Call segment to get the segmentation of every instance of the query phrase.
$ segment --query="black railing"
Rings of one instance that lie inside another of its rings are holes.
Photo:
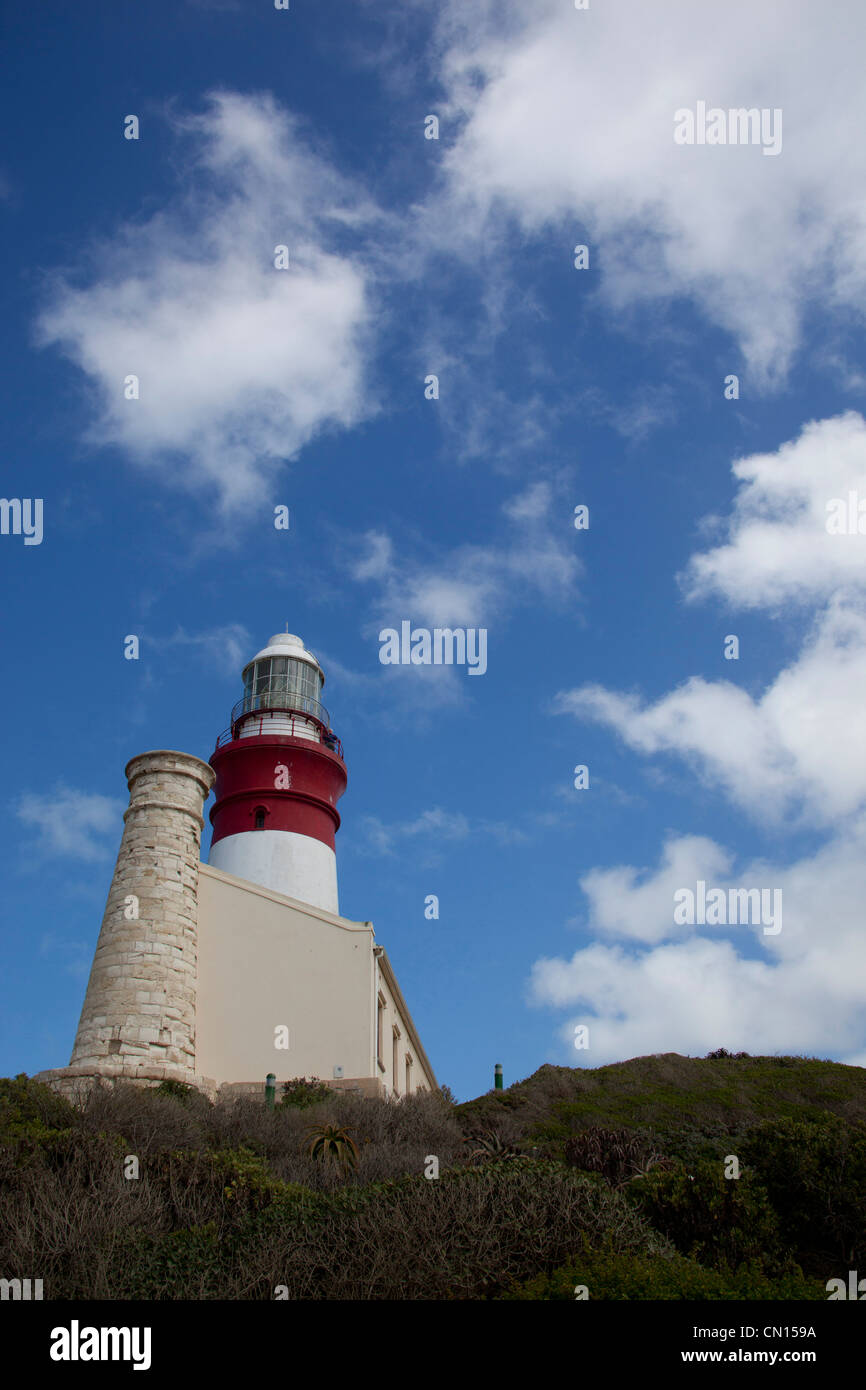
[[[216,742],[216,750],[238,738],[244,725],[255,724],[255,714],[262,716],[281,711],[292,716],[292,735],[296,736],[294,729],[294,716],[298,715],[303,721],[311,721],[318,726],[322,744],[343,759],[343,747],[341,741],[330,728],[330,716],[323,704],[313,698],[296,693],[283,691],[273,691],[253,696],[247,695],[233,707],[231,726],[219,735]],[[265,733],[263,719],[260,732]]]
[[[330,716],[328,710],[316,699],[298,692],[276,690],[253,695],[245,695],[233,708],[231,717],[232,725],[244,714],[269,711],[284,711],[303,714],[315,719],[326,728],[330,726]]]

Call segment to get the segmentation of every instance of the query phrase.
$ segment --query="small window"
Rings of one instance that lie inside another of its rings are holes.
[[[255,830],[263,830],[265,827],[265,819],[266,813],[264,807],[258,807],[255,811]]]
[[[382,1058],[383,1046],[383,1025],[386,1002],[382,994],[379,992],[377,1000],[378,1011],[377,1014],[377,1062],[381,1071],[385,1072],[385,1065]]]

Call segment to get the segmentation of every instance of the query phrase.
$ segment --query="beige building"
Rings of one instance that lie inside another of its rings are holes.
[[[384,949],[376,944],[372,922],[354,921],[296,901],[203,864],[199,876],[199,934],[196,1071],[232,1089],[260,1089],[266,1074],[273,1071],[279,1084],[290,1077],[315,1075],[337,1087],[361,1088],[362,1093],[401,1096],[438,1085]]]
[[[151,1084],[168,1078],[195,1085],[213,1096],[220,1092],[264,1095],[265,1079],[319,1078],[334,1087],[397,1098],[438,1085],[383,946],[376,945],[372,923],[339,916],[334,834],[341,823],[335,806],[347,782],[343,751],[319,698],[325,675],[298,637],[280,633],[244,667],[244,694],[209,763],[187,753],[163,749],[138,755],[126,767],[130,797],[118,856],[69,1066],[37,1075],[68,1094],[89,1086],[95,1077]],[[213,789],[211,862],[200,863],[203,807]]]

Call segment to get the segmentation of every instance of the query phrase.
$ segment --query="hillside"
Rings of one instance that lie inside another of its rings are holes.
[[[823,1300],[866,1263],[866,1070],[813,1059],[712,1056],[701,1060],[666,1053],[590,1070],[548,1066],[509,1088],[457,1106],[439,1091],[394,1100],[363,1098],[296,1079],[273,1109],[250,1097],[211,1100],[173,1081],[153,1088],[99,1086],[77,1107],[25,1076],[0,1080],[0,1265],[6,1279],[27,1279],[35,1268],[50,1299],[568,1300],[581,1285],[592,1300]]]
[[[507,1131],[509,1138],[555,1142],[589,1126],[647,1128],[667,1132],[737,1133],[769,1120],[820,1120],[831,1114],[849,1122],[866,1122],[866,1069],[816,1059],[793,1057],[689,1057],[667,1052],[591,1069],[545,1065],[525,1080],[457,1106],[458,1117],[465,1130],[481,1126]]]

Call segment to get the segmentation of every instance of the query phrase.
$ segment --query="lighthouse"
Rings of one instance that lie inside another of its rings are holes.
[[[330,717],[321,699],[325,678],[321,666],[299,637],[287,632],[274,636],[243,668],[243,696],[232,709],[230,726],[219,736],[210,764],[216,775],[211,819],[213,834],[208,863],[224,872],[334,914],[339,914],[335,838],[341,820],[336,806],[346,787],[347,775],[342,746],[330,727]]]
[[[312,1076],[361,1095],[404,1097],[438,1085],[385,947],[377,942],[372,921],[346,918],[339,913],[335,843],[340,817],[336,806],[348,783],[343,750],[322,700],[325,673],[298,635],[277,633],[243,668],[243,692],[208,762],[183,751],[160,749],[139,753],[126,764],[129,804],[69,1066],[41,1072],[37,1078],[72,1096],[85,1095],[97,1082],[151,1085],[168,1080],[195,1086],[209,1097],[265,1097],[265,1080]],[[213,789],[213,834],[208,863],[200,860],[205,802]]]

